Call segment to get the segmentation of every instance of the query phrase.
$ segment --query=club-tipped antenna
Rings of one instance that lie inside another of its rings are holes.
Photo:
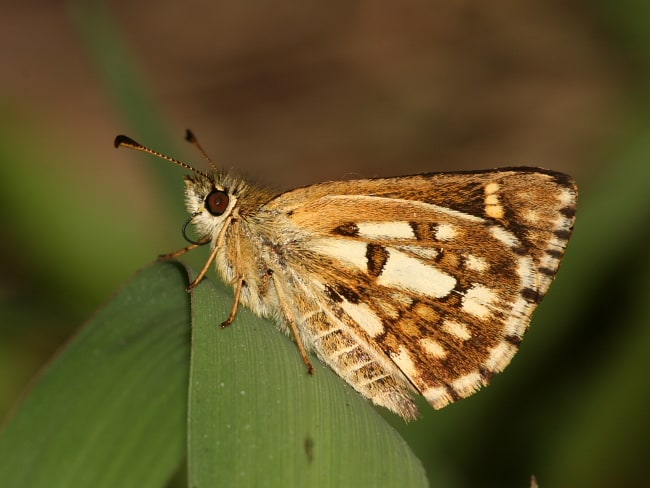
[[[124,135],[118,135],[114,141],[115,148],[124,147],[141,151],[161,158],[204,177],[209,178],[205,172],[196,169],[188,164],[154,150],[143,145]]]
[[[203,157],[209,164],[215,172],[219,172],[219,169],[212,159],[208,155],[201,145],[196,137],[191,130],[187,129],[186,130],[185,140],[189,142],[195,146],[199,151]]]

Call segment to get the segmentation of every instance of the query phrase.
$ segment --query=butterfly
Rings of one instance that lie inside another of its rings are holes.
[[[185,178],[185,202],[189,217],[182,229],[190,245],[165,257],[174,258],[205,244],[211,246],[210,256],[190,288],[199,284],[213,263],[225,281],[234,286],[234,304],[223,326],[234,322],[239,305],[247,306],[257,315],[273,319],[281,330],[293,337],[310,374],[314,372],[308,355],[311,351],[363,396],[410,421],[419,415],[411,395],[420,393],[436,410],[474,393],[511,362],[528,328],[532,314],[554,279],[573,229],[578,188],[569,175],[540,168],[520,167],[327,182],[302,187],[282,193],[255,185],[217,168],[189,130],[185,138],[196,145],[213,168],[207,173],[119,135],[114,144],[153,154],[193,172]],[[199,239],[188,238],[187,226],[192,225]]]

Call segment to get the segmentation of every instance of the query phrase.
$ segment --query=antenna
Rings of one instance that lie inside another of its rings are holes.
[[[210,165],[215,172],[219,172],[219,169],[200,144],[198,140],[190,129],[186,129],[186,133],[185,140],[189,142],[195,146],[199,151],[203,157]]]
[[[141,151],[153,155],[189,170],[198,175],[209,178],[205,172],[196,169],[188,164],[154,150],[143,145],[124,135],[118,135],[114,141],[114,145],[116,148],[123,147]],[[198,142],[195,143],[206,159],[214,166],[214,163],[207,157],[202,149],[198,146]]]

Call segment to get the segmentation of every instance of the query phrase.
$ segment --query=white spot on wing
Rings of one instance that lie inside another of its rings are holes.
[[[437,341],[433,339],[429,338],[424,338],[419,341],[421,346],[426,353],[437,359],[442,359],[447,356],[447,352],[443,346]]]
[[[363,237],[370,238],[401,239],[414,239],[415,235],[410,225],[406,222],[363,222],[357,224],[358,228],[358,234]]]
[[[487,205],[499,205],[499,200],[498,195],[494,194],[488,194],[485,199],[486,206]]]
[[[575,202],[575,196],[573,192],[566,189],[564,189],[557,193],[557,198],[562,206],[566,207],[573,206]]]
[[[553,256],[547,254],[540,258],[539,263],[539,268],[543,268],[555,270],[558,268],[559,264],[559,260]]]
[[[440,298],[449,294],[453,289],[456,283],[456,279],[452,276],[439,270],[434,267],[394,249],[389,249],[389,257],[378,279],[380,285],[400,288],[408,290],[424,295]]]
[[[393,360],[405,375],[409,378],[414,378],[418,376],[418,374],[413,361],[408,351],[404,346],[400,346],[397,353],[391,353],[390,355]]]
[[[492,182],[485,185],[485,191],[486,195],[494,194],[494,193],[498,192],[500,185],[496,182]]]
[[[563,251],[566,245],[566,241],[565,240],[561,240],[557,238],[550,238],[547,243],[547,247],[549,250],[552,249]]]
[[[505,331],[506,335],[513,335],[522,338],[528,326],[530,316],[535,306],[520,296],[511,304],[509,316],[505,324]],[[523,289],[539,290],[538,284],[536,280],[537,274],[534,270],[532,258],[525,256],[521,256],[518,261],[517,272],[521,280],[519,286]]]
[[[365,271],[367,270],[367,256],[366,258],[367,247],[366,243],[349,239],[326,238],[316,239],[312,241],[312,250],[318,253],[324,254],[342,262],[353,266],[358,269]]]
[[[406,306],[408,306],[412,305],[413,301],[412,297],[404,293],[401,293],[397,291],[393,291],[391,294],[391,298],[397,302]]]
[[[442,408],[450,403],[451,403],[452,399],[448,392],[446,388],[442,387],[434,387],[426,389],[423,393],[423,395],[428,402],[436,409]]]
[[[462,301],[462,309],[466,312],[482,319],[487,318],[490,314],[497,296],[494,291],[484,286],[477,284],[475,284],[466,291]]]
[[[371,337],[375,337],[384,332],[384,328],[380,319],[366,303],[353,304],[345,300],[339,306]]]
[[[494,205],[486,204],[485,208],[485,212],[487,216],[492,217],[490,218],[500,219],[504,217],[504,211],[502,206],[500,205]]]
[[[505,334],[519,337],[522,338],[527,329],[529,322],[528,316],[532,305],[520,296],[513,304],[510,315],[506,321],[505,326]]]
[[[466,325],[461,323],[449,320],[444,320],[441,329],[445,332],[455,337],[464,341],[471,339],[471,334]]]
[[[521,289],[526,288],[537,289],[537,285],[536,281],[537,275],[532,258],[529,256],[521,256],[518,261],[517,266],[517,272],[521,280]]]
[[[452,384],[453,389],[462,397],[466,397],[472,394],[479,388],[484,385],[484,381],[478,372],[470,373],[459,378],[455,380]]]
[[[455,238],[457,234],[456,230],[453,225],[447,224],[441,224],[437,226],[435,234],[435,238],[440,241],[446,241],[451,240]]]
[[[501,218],[504,216],[504,212],[503,208],[500,203],[499,198],[498,192],[500,187],[498,183],[493,182],[486,185],[484,190],[486,195],[484,200],[485,206],[485,212],[489,217],[496,218]]]
[[[435,260],[438,256],[440,254],[438,250],[434,248],[418,246],[416,245],[406,245],[404,246],[400,246],[400,249],[416,255],[419,257],[429,260]]]
[[[503,228],[498,226],[493,226],[489,229],[493,237],[506,245],[511,248],[517,248],[520,244],[518,240],[514,235]]]
[[[509,343],[504,341],[491,349],[490,354],[484,365],[489,371],[496,372],[502,371],[510,362],[517,351],[517,347]]]
[[[521,216],[523,219],[528,221],[529,223],[533,224],[537,223],[540,219],[539,212],[535,210],[531,209],[526,209],[528,210],[522,211]]]
[[[465,256],[465,264],[468,269],[474,271],[481,272],[485,272],[489,267],[488,262],[484,258],[470,254]]]

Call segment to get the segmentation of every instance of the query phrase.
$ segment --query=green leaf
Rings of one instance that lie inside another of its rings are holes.
[[[368,403],[314,357],[315,375],[309,376],[294,343],[279,332],[273,324],[241,308],[236,321],[224,330],[217,325],[229,314],[233,293],[206,280],[192,292],[191,374],[189,329],[190,311],[187,278],[177,263],[159,263],[139,273],[91,320],[46,369],[0,433],[0,486],[60,487],[77,486],[163,487],[187,458],[190,486],[352,486],[392,485],[423,486],[427,484],[423,468],[402,438]],[[188,376],[190,380],[188,415]]]
[[[115,295],[111,301],[91,319],[42,373],[0,433],[0,487],[162,487],[178,468],[185,457],[187,382],[189,371],[189,297],[185,291],[187,276],[177,264],[165,263],[145,269]]]
[[[311,358],[316,371],[310,376],[295,344],[279,332],[273,324],[257,317],[245,308],[240,308],[236,321],[224,330],[218,326],[228,315],[233,299],[207,280],[195,289],[193,299],[192,359],[189,413],[189,486],[427,486],[424,470],[403,439],[364,399],[317,359]]]

